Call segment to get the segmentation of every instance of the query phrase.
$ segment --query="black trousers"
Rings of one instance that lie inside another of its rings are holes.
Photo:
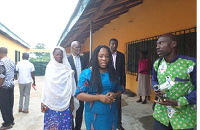
[[[116,99],[117,104],[118,116],[118,120],[117,125],[122,125],[122,116],[121,103],[121,96]]]
[[[4,122],[4,126],[7,126],[13,123],[14,121],[13,112],[14,96],[14,87],[10,88],[6,89],[8,88],[2,88],[1,86],[0,91],[0,106],[2,117]]]
[[[77,111],[76,112],[75,124],[75,128],[73,129],[77,130],[80,130],[82,125],[83,114],[84,106],[84,101],[80,101],[79,99],[79,105],[80,105]]]
[[[155,119],[153,121],[153,130],[173,130],[173,129],[170,123],[169,122],[169,126],[166,126],[162,124],[158,121]],[[190,129],[183,129],[186,130],[195,130],[192,128]]]

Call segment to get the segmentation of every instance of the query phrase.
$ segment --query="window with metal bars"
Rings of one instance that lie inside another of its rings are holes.
[[[138,70],[138,63],[140,56],[140,52],[143,51],[148,51],[148,57],[150,60],[152,65],[157,58],[158,60],[158,56],[156,52],[156,43],[160,35],[159,35],[139,40],[133,41],[126,43],[126,69],[127,74],[136,75]],[[179,40],[178,49],[179,54],[184,55],[190,56],[192,57],[196,57],[196,49],[197,45],[196,32],[196,27],[194,27],[192,28],[186,29],[173,32],[172,33],[177,36],[178,40]]]

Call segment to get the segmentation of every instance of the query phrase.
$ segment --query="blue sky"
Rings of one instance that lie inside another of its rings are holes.
[[[23,40],[28,43],[31,47],[33,47],[38,43],[43,43],[45,44],[47,49],[50,49],[56,45],[60,37],[66,26],[68,21],[72,14],[75,8],[78,1],[79,0],[0,0],[1,5],[0,10],[0,22],[3,24]]]

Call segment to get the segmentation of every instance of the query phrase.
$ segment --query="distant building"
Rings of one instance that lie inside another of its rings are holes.
[[[0,24],[0,47],[6,47],[8,50],[8,57],[12,59],[12,60],[16,62],[20,61],[20,59],[22,55],[22,53],[27,52],[29,48],[30,50],[30,45],[28,44],[20,38],[5,26],[1,23]]]

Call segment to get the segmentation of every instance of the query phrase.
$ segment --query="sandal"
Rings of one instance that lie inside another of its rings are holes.
[[[27,114],[28,113],[30,112],[27,110],[23,110],[22,112]]]
[[[141,104],[146,104],[148,102],[145,100],[141,102],[143,103]]]
[[[137,103],[142,102],[142,99],[140,99],[136,101]]]

